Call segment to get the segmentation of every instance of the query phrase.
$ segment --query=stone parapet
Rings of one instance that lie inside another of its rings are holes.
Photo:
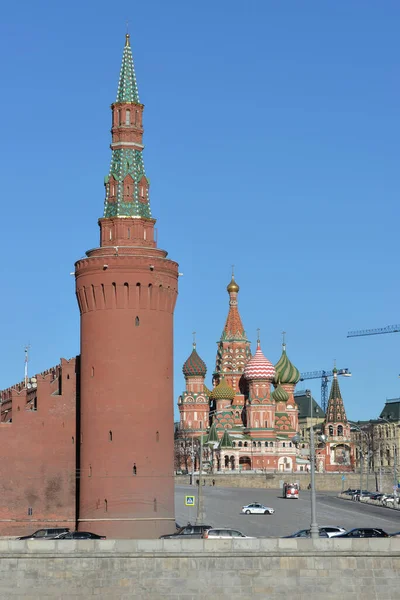
[[[398,577],[400,569],[400,538],[364,539],[323,539],[313,540],[268,538],[264,539],[225,540],[126,540],[83,541],[65,540],[22,541],[0,540],[0,571],[7,571],[7,576],[1,578],[0,591],[1,598],[55,598],[89,598],[124,600],[130,598],[149,600],[165,598],[192,600],[204,600],[216,595],[221,599],[244,598],[277,600],[288,593],[300,600],[336,600],[341,597],[350,600],[394,599],[398,597]]]
[[[270,472],[264,473],[228,472],[225,474],[219,473],[202,476],[208,486],[214,478],[216,487],[238,488],[273,489],[279,489],[282,481],[293,480],[299,482],[302,490],[306,490],[310,480],[310,474],[305,472]],[[360,473],[335,473],[316,473],[316,487],[317,491],[334,491],[339,492],[343,489],[353,488],[358,489],[360,485]],[[393,473],[387,473],[382,475],[380,483],[382,492],[393,493]],[[188,485],[190,482],[190,475],[175,475],[175,483],[178,485]],[[369,488],[371,492],[376,489],[376,477],[372,472],[369,476]],[[366,474],[363,475],[363,489],[366,489]],[[199,477],[195,474],[194,481]],[[344,474],[345,480],[341,481]]]

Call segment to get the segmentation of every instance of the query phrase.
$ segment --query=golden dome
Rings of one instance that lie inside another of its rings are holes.
[[[232,274],[232,279],[230,283],[228,284],[227,289],[228,293],[235,292],[239,292],[239,288],[240,289],[238,285],[235,281],[234,277]]]

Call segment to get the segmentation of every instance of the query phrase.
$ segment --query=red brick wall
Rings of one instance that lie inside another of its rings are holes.
[[[12,423],[0,423],[0,444],[1,450],[0,473],[0,535],[23,535],[45,526],[66,526],[75,529],[76,421],[76,359],[67,360],[62,359],[61,365],[37,377],[36,400],[36,410],[32,410],[34,392],[25,390],[9,389],[2,393],[3,397],[11,397],[12,411]],[[28,508],[32,508],[32,515],[28,514]]]

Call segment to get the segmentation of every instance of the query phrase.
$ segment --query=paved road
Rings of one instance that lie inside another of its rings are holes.
[[[299,500],[281,498],[279,490],[272,490],[237,488],[223,488],[204,486],[205,522],[214,526],[223,526],[235,528],[250,536],[265,537],[278,537],[290,534],[299,529],[309,527],[311,507],[310,491],[301,491]],[[358,526],[379,527],[390,533],[400,530],[400,511],[338,499],[335,492],[322,492],[317,494],[317,522],[321,525],[337,525],[348,529]],[[196,508],[186,507],[184,503],[184,495],[197,494],[197,486],[178,485],[175,491],[175,506],[177,523],[184,525],[189,521],[196,522],[197,498],[196,496]],[[240,510],[242,506],[251,502],[260,502],[275,509],[275,515],[241,515]]]

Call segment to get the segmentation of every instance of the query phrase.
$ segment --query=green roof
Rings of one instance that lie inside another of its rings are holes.
[[[387,399],[385,405],[379,417],[386,419],[390,421],[400,421],[400,398],[396,398],[392,399]]]
[[[126,34],[126,38],[121,67],[116,102],[128,102],[139,103],[139,96],[133,61],[132,53],[130,45],[130,38],[129,34]]]
[[[223,448],[233,447],[232,441],[227,431],[228,430],[224,430],[224,433],[220,443],[220,447]]]
[[[294,398],[299,410],[298,418],[300,419],[311,418],[310,405],[310,398],[305,394],[299,394],[295,393]],[[312,396],[312,404],[313,418],[324,418],[325,414],[320,406]]]
[[[218,435],[216,427],[214,423],[212,423],[208,434],[207,443],[218,443],[219,441]]]

